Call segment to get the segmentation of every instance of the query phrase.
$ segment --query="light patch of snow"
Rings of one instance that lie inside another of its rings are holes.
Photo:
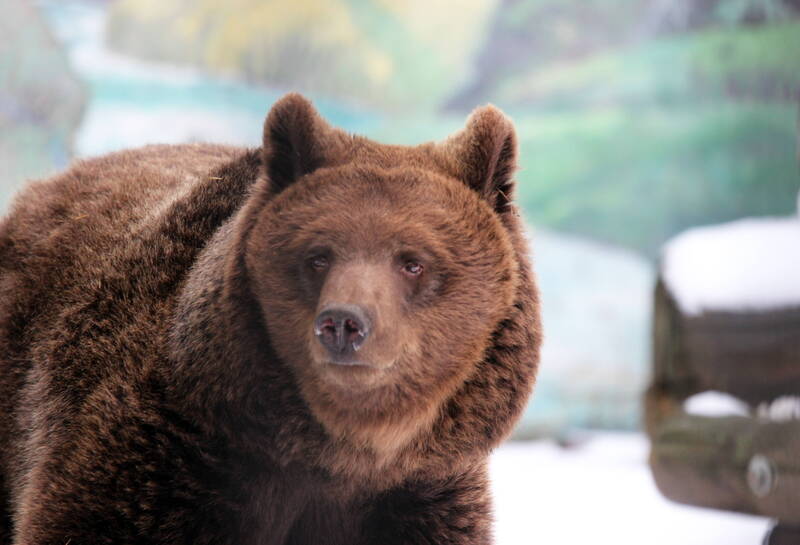
[[[664,248],[662,273],[667,287],[684,313],[696,315],[706,311],[755,311],[800,306],[800,217],[779,218],[750,218],[719,225],[690,229],[671,240]]]
[[[800,396],[782,396],[769,403],[760,404],[756,410],[756,414],[760,418],[772,420],[781,421],[800,419]]]
[[[706,391],[689,397],[684,402],[683,407],[685,412],[692,415],[710,417],[740,416],[747,417],[751,416],[750,406],[743,401],[727,393],[716,391]]]
[[[648,441],[640,434],[603,433],[595,436],[581,448],[563,449],[548,441],[506,443],[493,455],[490,467],[495,504],[495,532],[497,545],[608,543],[616,545],[752,545],[760,543],[770,525],[766,518],[688,506],[667,501],[657,490],[647,465]]]

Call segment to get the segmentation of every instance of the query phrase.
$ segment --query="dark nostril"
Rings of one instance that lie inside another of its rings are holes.
[[[321,343],[330,351],[339,356],[359,349],[369,334],[369,322],[364,311],[354,305],[340,305],[342,306],[329,307],[318,315],[315,321],[315,333]]]
[[[362,327],[358,322],[352,319],[347,319],[344,323],[346,329],[349,332],[359,333],[360,334]]]
[[[317,329],[319,330],[318,334],[335,335],[336,333],[336,326],[332,320],[327,320]]]

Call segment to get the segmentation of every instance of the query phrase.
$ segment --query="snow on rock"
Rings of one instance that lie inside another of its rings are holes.
[[[714,417],[737,416],[749,417],[751,414],[750,406],[745,402],[727,393],[716,391],[707,391],[691,396],[685,400],[683,406],[684,410],[689,414],[699,416]]]
[[[749,417],[755,416],[761,419],[778,421],[795,420],[800,420],[800,396],[785,396],[779,397],[772,401],[762,403],[753,409],[745,402],[727,393],[716,391],[705,391],[689,397],[683,403],[683,409],[688,414],[697,416],[716,417],[736,416]]]
[[[800,396],[782,396],[769,403],[764,403],[759,405],[756,410],[757,417],[761,418],[779,421],[783,421],[796,419],[800,420]]]
[[[648,443],[642,434],[603,433],[595,436],[579,448],[563,449],[548,441],[506,443],[493,455],[490,468],[495,506],[495,533],[497,545],[564,544],[591,543],[625,545],[750,545],[760,543],[769,526],[767,518],[688,506],[668,501],[657,490],[647,465]]]
[[[780,218],[750,218],[719,225],[691,229],[679,235],[666,244],[663,253],[662,275],[667,287],[684,313],[694,315],[709,311],[758,311],[800,306],[800,216]]]

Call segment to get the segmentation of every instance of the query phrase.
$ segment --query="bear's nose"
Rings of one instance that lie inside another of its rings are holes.
[[[369,320],[365,311],[356,305],[336,305],[329,306],[318,315],[314,324],[314,331],[320,342],[333,357],[335,363],[346,363],[346,359],[359,349],[368,336],[370,329]]]

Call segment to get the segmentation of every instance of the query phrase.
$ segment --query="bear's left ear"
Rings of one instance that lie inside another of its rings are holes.
[[[263,159],[267,175],[274,192],[279,193],[298,179],[323,165],[325,144],[333,130],[330,126],[317,112],[311,102],[298,93],[290,93],[278,100],[271,109],[266,119],[263,134]]]
[[[516,134],[512,123],[499,109],[492,105],[487,105],[473,111],[467,121],[465,128],[444,142],[445,153],[456,171],[456,175],[486,200],[499,213],[506,212],[512,200],[514,188],[514,174],[517,168],[517,143]]]

